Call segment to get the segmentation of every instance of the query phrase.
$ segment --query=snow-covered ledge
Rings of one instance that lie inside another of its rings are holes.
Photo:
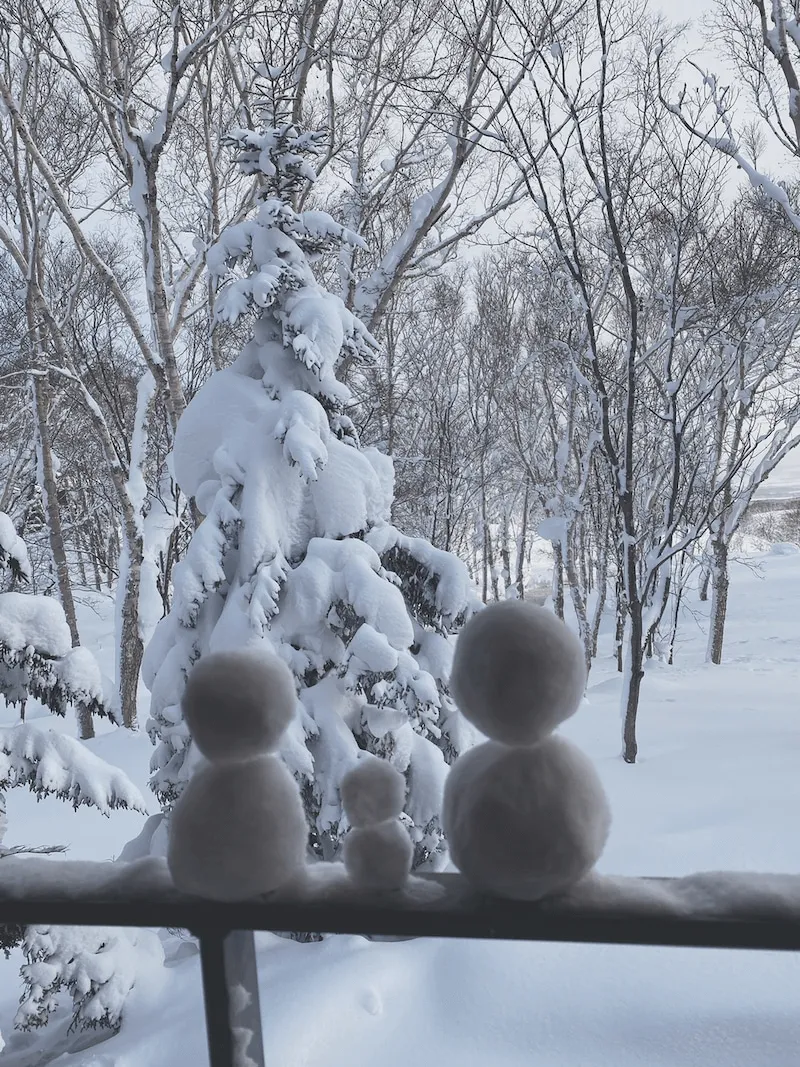
[[[707,872],[680,878],[589,877],[567,893],[535,904],[479,896],[458,873],[411,878],[406,891],[380,894],[356,889],[338,863],[311,866],[303,880],[262,901],[227,904],[203,901],[178,892],[172,885],[165,861],[156,858],[111,863],[53,860],[41,857],[10,856],[0,859],[0,923],[185,927],[192,930],[261,929],[389,935],[598,942],[800,950],[800,875]]]

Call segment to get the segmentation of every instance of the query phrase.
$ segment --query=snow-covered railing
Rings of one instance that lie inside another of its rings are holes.
[[[567,892],[534,904],[480,896],[456,873],[411,878],[405,890],[389,893],[353,892],[335,864],[317,865],[303,884],[272,895],[268,900],[229,904],[204,901],[176,891],[164,861],[154,858],[127,863],[96,863],[9,856],[0,860],[0,923],[186,928],[199,938],[211,1067],[263,1066],[264,1061],[253,930],[416,937],[421,936],[800,951],[800,875],[711,872],[680,878],[589,877]]]

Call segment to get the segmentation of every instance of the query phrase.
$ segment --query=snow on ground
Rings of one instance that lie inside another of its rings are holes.
[[[800,1063],[800,957],[789,954],[606,946],[427,941],[380,943],[347,936],[304,945],[259,933],[261,992],[267,1060],[285,1067],[399,1067],[417,1059],[447,1067],[785,1067]],[[640,717],[640,762],[630,768],[619,759],[619,682],[609,656],[594,668],[586,704],[563,730],[592,756],[608,791],[614,816],[611,838],[599,867],[604,873],[674,875],[722,868],[800,873],[797,824],[800,796],[800,553],[769,553],[734,566],[725,664],[719,669],[704,665],[706,606],[690,604],[674,667],[652,664],[645,679]],[[167,969],[141,983],[120,1035],[100,1045],[52,1060],[56,1067],[169,1067],[178,1062],[206,1063],[199,964],[189,942],[166,938]],[[121,812],[108,820],[86,809],[77,813],[53,800],[40,803],[17,789],[10,794],[8,843],[66,843],[69,858],[114,856],[141,825],[141,816]],[[150,750],[147,738],[108,728],[90,746],[144,787]],[[0,1028],[9,1039],[18,992],[18,956],[0,964]],[[88,628],[107,674],[110,666],[110,627],[102,612]],[[29,1067],[40,1061],[31,1048],[29,1058],[0,1054],[0,1066]],[[74,724],[53,722],[72,733]]]

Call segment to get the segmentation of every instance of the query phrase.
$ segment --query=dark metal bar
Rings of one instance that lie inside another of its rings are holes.
[[[234,1067],[234,1045],[230,1019],[230,999],[226,973],[224,945],[226,934],[218,928],[204,929],[194,929],[200,942],[203,991],[210,1067]]]
[[[236,930],[229,933],[224,942],[225,970],[230,1009],[229,1015],[235,1051],[240,1054],[249,1067],[265,1067],[257,965],[254,934],[252,930]]]
[[[403,893],[369,893],[340,876],[340,864],[313,873],[316,880],[258,902],[216,903],[181,894],[171,885],[165,863],[151,858],[130,863],[90,863],[14,857],[0,860],[0,923],[158,927],[173,926],[205,931],[256,930],[356,934],[644,944],[673,946],[800,950],[800,875],[754,874],[743,872],[705,872],[681,878],[593,877],[558,896],[532,903],[483,896],[458,874],[426,875]]]
[[[504,900],[466,901],[463,906],[423,910],[376,903],[351,904],[339,903],[290,904],[278,903],[224,905],[201,901],[69,901],[44,899],[37,901],[0,901],[0,923],[64,925],[187,928],[194,931],[235,928],[255,930],[431,937],[601,943],[800,951],[800,923],[794,917],[760,917],[746,914],[721,918],[705,916],[635,913],[597,908],[566,910]]]

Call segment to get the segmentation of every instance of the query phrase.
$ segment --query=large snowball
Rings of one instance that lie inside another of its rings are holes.
[[[183,713],[195,743],[206,758],[213,761],[243,761],[275,749],[296,712],[296,696],[293,678],[287,666],[271,652],[249,651],[212,653],[201,659],[190,672],[182,700]]]
[[[277,757],[268,755],[240,764],[207,765],[197,771],[178,800],[170,818],[167,861],[175,886],[184,892],[220,901],[246,900],[276,889],[297,875],[304,862],[307,839],[307,826],[297,784],[290,773]]]
[[[462,713],[486,736],[509,745],[534,745],[576,711],[582,698],[587,678],[583,652],[580,643],[561,621],[544,608],[520,600],[510,600],[485,607],[468,621],[457,640],[450,680],[450,689]]]
[[[567,741],[553,735],[534,747],[510,748],[492,741],[478,746],[458,758],[446,781],[442,819],[452,861],[474,886],[490,894],[517,899],[534,900],[567,888],[585,875],[600,857],[609,831],[611,819],[608,803],[594,767],[580,750]]]
[[[403,809],[405,798],[405,780],[402,774],[385,760],[370,755],[362,758],[355,767],[343,777],[340,788],[342,803],[350,824],[355,827],[367,827],[384,821],[400,814]]]
[[[343,848],[344,863],[350,877],[361,887],[382,890],[393,890],[403,888],[410,872],[413,855],[413,846],[407,831],[398,819],[390,819],[379,824],[351,830],[345,838]]]

